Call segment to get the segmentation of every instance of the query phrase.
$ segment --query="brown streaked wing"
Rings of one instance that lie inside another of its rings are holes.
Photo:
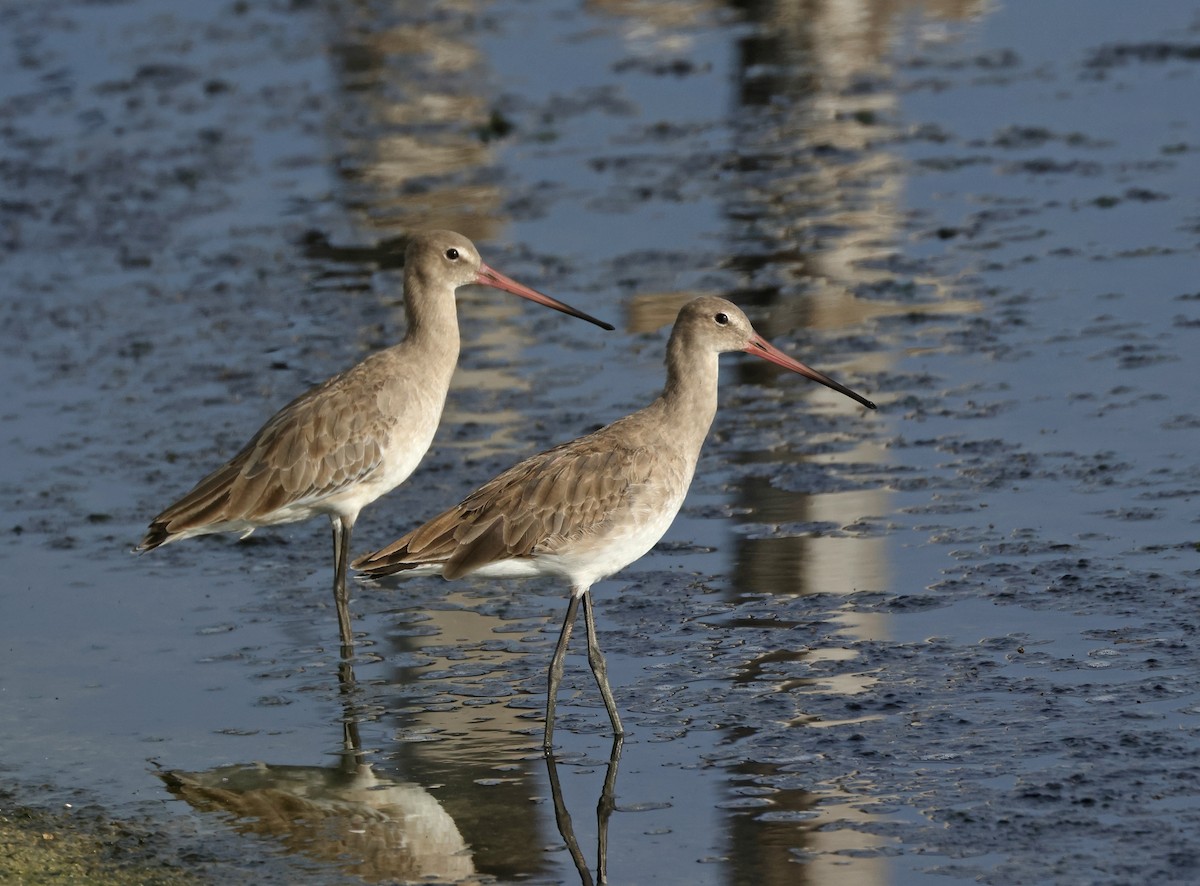
[[[458,505],[446,511],[386,547],[355,562],[354,568],[383,575],[426,564],[442,564],[444,578],[458,578],[490,563],[555,551],[563,544],[583,538],[610,525],[632,501],[637,490],[649,480],[654,462],[650,449],[622,446],[609,439],[583,438],[527,459],[485,484]]]
[[[377,417],[367,417],[340,398],[334,379],[294,400],[277,413],[235,457],[200,481],[192,490],[153,520],[168,535],[220,522],[259,519],[283,507],[327,497],[370,475],[381,462],[382,421]],[[155,534],[153,528],[143,545]]]

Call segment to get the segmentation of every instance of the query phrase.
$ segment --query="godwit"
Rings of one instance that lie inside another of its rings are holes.
[[[407,330],[403,340],[302,394],[274,415],[232,459],[201,480],[191,491],[154,518],[136,551],[146,551],[175,540],[228,530],[248,535],[259,527],[294,522],[325,513],[332,523],[334,551],[334,593],[342,645],[353,644],[346,581],[352,528],[361,509],[406,480],[424,456],[437,429],[460,348],[455,292],[459,286],[475,283],[501,289],[612,330],[612,326],[511,279],[484,264],[471,240],[455,232],[435,230],[411,238],[405,251],[404,283]]]
[[[697,297],[679,311],[667,348],[667,380],[663,392],[652,404],[593,433],[527,459],[494,478],[458,504],[383,549],[357,559],[351,566],[369,576],[383,576],[404,571],[453,579],[472,574],[484,577],[558,576],[570,581],[571,595],[549,672],[544,749],[552,749],[556,695],[579,602],[583,600],[590,664],[616,735],[623,732],[596,637],[590,586],[646,554],[663,535],[681,507],[717,406],[719,353],[743,350],[806,376],[874,409],[874,403],[776,349],[758,334],[740,308],[720,297]]]

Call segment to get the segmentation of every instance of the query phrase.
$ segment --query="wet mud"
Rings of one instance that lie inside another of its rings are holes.
[[[444,4],[205,2],[169,10],[145,1],[50,0],[0,9],[0,334],[4,593],[0,601],[0,796],[6,845],[68,843],[114,866],[63,875],[93,882],[517,882],[610,882],[716,883],[1192,883],[1200,873],[1200,660],[1197,656],[1200,318],[1199,15],[1182,4],[1140,9],[1114,0],[1055,14],[1035,3],[872,3],[845,17],[839,4]],[[553,761],[539,753],[545,674],[566,599],[554,583],[412,582],[355,587],[356,656],[341,663],[328,585],[329,529],[316,521],[234,539],[205,538],[132,557],[147,519],[240,445],[280,404],[400,334],[399,258],[406,233],[429,225],[462,230],[497,268],[620,325],[608,336],[492,292],[462,292],[463,358],[436,444],[409,483],[363,512],[356,545],[382,546],[524,455],[585,432],[649,401],[661,383],[664,332],[683,300],[718,292],[744,305],[765,337],[879,402],[875,415],[771,369],[728,358],[719,413],[682,515],[655,551],[597,589],[600,633],[628,737],[616,747],[582,654],[568,657]]]

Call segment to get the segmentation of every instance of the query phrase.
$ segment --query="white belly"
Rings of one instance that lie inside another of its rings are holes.
[[[642,557],[659,541],[669,528],[678,512],[686,495],[686,489],[654,508],[643,505],[635,507],[624,513],[601,534],[564,545],[557,550],[538,553],[534,557],[504,560],[482,567],[471,574],[487,578],[518,578],[550,575],[568,579],[576,595],[581,595],[594,583],[610,576]]]
[[[402,421],[392,429],[378,467],[370,476],[343,490],[309,503],[297,503],[299,511],[306,504],[311,513],[336,514],[353,518],[363,508],[407,480],[419,465],[430,447],[437,430],[445,399],[445,392],[431,390],[415,397]]]

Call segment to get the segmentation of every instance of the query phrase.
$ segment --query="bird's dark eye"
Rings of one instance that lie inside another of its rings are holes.
[[[459,259],[460,255],[459,251],[455,248],[451,247],[446,250],[445,254],[446,258],[452,261],[456,261]]]
[[[714,317],[715,322],[719,325],[723,326],[728,324],[729,318],[727,314],[723,312],[718,312]]]

